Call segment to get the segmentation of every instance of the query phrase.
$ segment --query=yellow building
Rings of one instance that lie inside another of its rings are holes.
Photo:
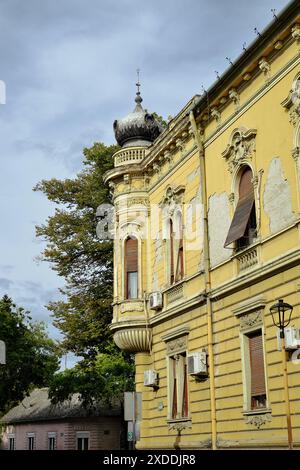
[[[115,167],[105,175],[114,192],[115,215],[114,284],[114,313],[111,327],[116,344],[123,350],[136,353],[136,390],[142,394],[142,416],[138,449],[258,448],[287,447],[288,441],[282,360],[282,355],[278,349],[277,330],[272,321],[270,307],[280,299],[294,306],[291,327],[300,328],[300,72],[300,1],[293,1],[205,94],[193,97],[164,130],[154,117],[143,110],[138,89],[135,111],[114,123],[116,138],[121,148],[114,156]],[[287,362],[293,442],[294,447],[300,445],[300,365],[297,360],[298,351],[294,341]],[[289,331],[297,335],[297,328]]]

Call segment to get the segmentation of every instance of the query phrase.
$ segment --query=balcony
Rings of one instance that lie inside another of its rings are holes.
[[[137,300],[126,300],[115,303],[113,309],[113,320],[110,327],[113,333],[113,337],[116,344],[119,348],[125,351],[134,353],[141,352],[149,352],[152,338],[151,331],[147,324],[144,309],[144,302],[141,300],[135,299]]]
[[[114,158],[114,166],[117,167],[125,165],[134,164],[140,163],[144,158],[146,149],[144,148],[138,147],[132,148],[126,148],[122,149],[115,153]]]
[[[237,262],[237,267],[238,273],[244,273],[244,272],[257,266],[259,262],[258,250],[258,246],[251,246],[246,249],[245,249],[241,252],[240,252],[235,255]]]

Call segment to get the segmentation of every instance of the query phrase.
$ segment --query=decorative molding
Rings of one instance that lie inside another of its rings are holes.
[[[296,41],[299,46],[300,42],[300,24],[295,24],[292,28],[291,32],[292,38]]]
[[[178,285],[176,285],[166,292],[167,300],[168,304],[169,304],[183,297],[184,292],[183,289],[183,285],[182,283]]]
[[[232,132],[229,143],[226,149],[222,152],[222,156],[227,162],[229,169],[231,173],[239,166],[244,163],[252,159],[252,157],[255,151],[255,141],[257,130],[253,129],[248,129],[241,127]]]
[[[242,331],[255,328],[260,327],[263,323],[261,312],[262,311],[256,311],[251,313],[243,315],[240,318],[240,330]]]
[[[300,147],[296,146],[298,147],[295,147],[292,151],[292,157],[295,161],[296,162],[300,161],[299,160],[300,154]]]
[[[275,42],[274,47],[275,50],[281,50],[283,46],[283,41],[279,40]]]
[[[166,342],[179,337],[182,336],[182,337],[189,334],[190,330],[190,327],[188,326],[184,326],[172,330],[167,333],[160,338],[165,342]]]
[[[128,207],[135,206],[133,205],[146,206],[147,208],[150,206],[149,201],[147,198],[142,198],[142,197],[140,198],[129,198],[126,200],[127,206]]]
[[[240,96],[236,89],[234,88],[229,91],[229,97],[230,99],[234,104],[236,111],[239,110],[240,102]]]
[[[221,114],[217,107],[213,107],[211,110],[211,114],[212,118],[216,120],[217,126],[219,127],[221,123]]]
[[[160,204],[160,206],[172,206],[183,203],[182,202],[183,197],[185,190],[185,186],[180,185],[182,186],[178,186],[175,188],[171,186],[168,186],[165,195]]]
[[[259,63],[259,67],[260,69],[263,73],[265,77],[266,82],[268,83],[271,77],[271,68],[270,64],[266,59],[265,57],[264,57],[260,59]]]
[[[245,81],[250,81],[252,77],[251,73],[248,72],[244,74],[243,79]]]
[[[254,426],[258,429],[259,429],[264,425],[272,420],[272,416],[270,412],[262,412],[258,413],[246,415],[245,416],[245,420],[246,424],[249,424]]]
[[[132,312],[143,312],[144,310],[144,302],[142,301],[137,301],[133,302],[129,301],[124,301],[126,302],[122,302],[120,306],[120,311],[123,315],[123,313]]]
[[[266,304],[266,300],[264,296],[260,295],[253,297],[242,302],[232,309],[232,313],[236,316],[244,315],[245,313],[249,313],[255,310],[263,309],[264,308]]]
[[[235,196],[234,192],[233,192],[229,194],[228,197],[229,202],[232,206],[234,204]]]
[[[287,97],[281,104],[289,113],[289,120],[294,127],[296,127],[300,120],[300,77],[297,77],[294,81],[292,87],[292,89]]]
[[[169,431],[174,430],[180,433],[185,429],[187,428],[191,428],[192,427],[192,423],[191,419],[173,419],[167,421]]]
[[[150,329],[146,328],[130,328],[124,329],[115,332],[113,337],[116,344],[120,349],[129,352],[135,352],[133,353],[142,352],[149,352],[150,348],[151,340],[151,333]]]

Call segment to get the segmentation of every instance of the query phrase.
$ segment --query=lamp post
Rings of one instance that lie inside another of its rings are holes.
[[[282,361],[283,368],[284,388],[285,401],[286,411],[287,427],[288,437],[288,443],[289,449],[293,449],[293,442],[291,420],[289,393],[288,383],[287,364],[285,344],[285,334],[284,329],[289,325],[291,318],[293,307],[281,299],[269,309],[272,316],[272,320],[274,325],[280,330]]]

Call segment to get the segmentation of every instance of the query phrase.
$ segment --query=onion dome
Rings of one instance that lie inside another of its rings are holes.
[[[152,142],[156,139],[163,129],[162,125],[156,120],[153,114],[151,114],[144,110],[141,104],[143,100],[139,92],[140,82],[136,84],[138,88],[135,99],[136,105],[133,111],[123,118],[118,120],[115,120],[113,125],[116,141],[122,147],[132,147],[139,146],[143,147],[150,146]]]

